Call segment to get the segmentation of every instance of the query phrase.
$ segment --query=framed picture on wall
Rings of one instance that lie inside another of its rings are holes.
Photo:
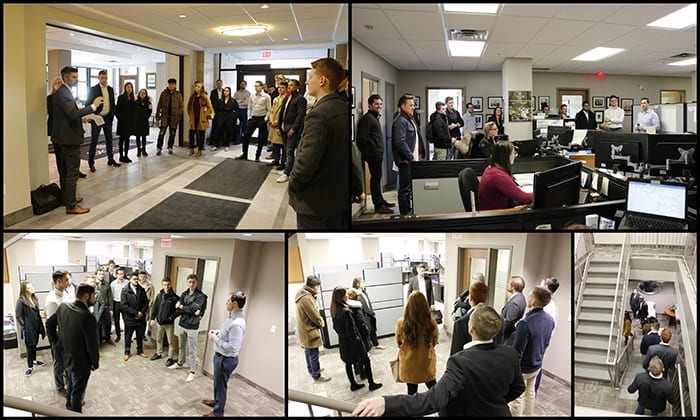
[[[156,88],[156,73],[146,73],[146,88],[148,89],[152,89]]]
[[[474,114],[475,122],[477,130],[478,129],[482,129],[483,127],[483,114]]]
[[[595,117],[596,123],[601,123],[603,122],[603,118],[604,112],[602,111],[595,111]]]
[[[621,106],[623,109],[625,113],[625,115],[631,115],[634,102],[634,99],[630,98],[621,98]]]
[[[488,108],[491,109],[495,109],[495,108],[500,106],[501,108],[503,105],[503,98],[500,96],[490,96],[486,99],[488,99]]]
[[[660,104],[675,103],[680,103],[684,102],[685,90],[660,90]]]
[[[355,102],[355,88],[353,85],[351,88],[351,102],[353,110],[356,107]]]
[[[415,109],[420,109],[420,96],[414,95],[414,99]]]
[[[476,112],[480,112],[484,109],[482,107],[483,97],[472,97],[471,96],[470,101],[473,105],[475,113]]]
[[[549,106],[550,106],[550,97],[548,96],[539,96],[538,98],[537,105],[538,103],[537,109],[541,111],[544,105]]]
[[[592,99],[592,107],[595,108],[604,108],[605,106],[605,98],[602,96],[593,96]]]

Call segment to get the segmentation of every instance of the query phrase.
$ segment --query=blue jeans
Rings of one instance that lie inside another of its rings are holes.
[[[314,379],[318,379],[321,375],[320,371],[319,354],[319,348],[305,348],[304,350],[306,362],[307,372],[311,373],[311,374]]]
[[[82,405],[87,385],[91,371],[89,368],[86,372],[74,371],[67,371],[66,409],[77,412],[82,412]]]
[[[645,411],[645,407],[641,406],[643,405],[638,405],[637,410],[636,408],[635,414],[639,415],[643,415]],[[651,412],[651,416],[658,416],[658,412],[655,412],[650,410]]]
[[[227,383],[232,373],[236,368],[238,364],[238,357],[225,357],[215,354],[214,359],[214,386],[215,404],[212,412],[217,416],[223,416],[227,395]]]
[[[288,136],[285,132],[282,136],[285,149],[286,153],[286,159],[284,173],[288,176],[290,175],[293,168],[297,146],[298,146],[299,137],[298,133],[294,133],[292,136]]]
[[[409,163],[403,163],[398,165],[399,173],[397,182],[398,186],[398,203],[401,216],[412,212],[412,182],[411,171]]]

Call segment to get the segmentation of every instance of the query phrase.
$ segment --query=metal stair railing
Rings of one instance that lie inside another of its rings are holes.
[[[74,417],[83,416],[83,414],[76,412],[67,410],[63,408],[57,408],[33,401],[6,394],[3,395],[3,406],[32,413],[32,417],[38,415],[50,417]]]
[[[590,266],[590,262],[593,252],[586,256],[584,267],[582,274],[581,280],[577,282],[577,289],[575,301],[575,320],[574,331],[576,331],[578,326],[581,308],[582,302],[582,295],[585,288],[585,284],[588,277],[588,271]]]
[[[608,348],[606,358],[606,363],[608,367],[608,371],[613,389],[619,389],[621,378],[619,364],[622,342],[619,336],[620,330],[623,324],[624,312],[624,300],[629,274],[629,259],[631,252],[630,238],[629,234],[625,234],[620,255],[620,259],[617,279],[610,324]],[[615,327],[615,321],[617,315],[618,321],[617,327]],[[612,341],[614,336],[615,342]]]
[[[575,276],[575,290],[574,331],[576,331],[578,325],[581,307],[582,295],[588,275],[588,270],[590,265],[590,261],[595,251],[595,247],[593,241],[593,233],[583,233],[578,235],[582,235],[577,244],[577,249],[575,253],[577,256],[581,254],[581,256],[576,259],[574,270]]]
[[[292,389],[288,389],[288,393],[287,397],[288,401],[293,401],[302,403],[307,405],[310,417],[314,417],[313,409],[312,406],[318,406],[330,409],[336,412],[336,415],[340,417],[344,413],[351,413],[356,408],[356,404],[336,400],[329,398]]]

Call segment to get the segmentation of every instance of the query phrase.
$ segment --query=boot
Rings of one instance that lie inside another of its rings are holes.
[[[373,376],[371,368],[371,364],[369,358],[367,358],[364,362],[364,368],[369,384],[369,390],[372,391],[376,390],[382,387],[382,383],[375,383],[373,379]]]
[[[355,391],[364,387],[366,385],[362,384],[358,384],[355,380],[353,373],[352,363],[347,363],[345,364],[346,368],[346,374],[349,380],[351,385],[350,387],[351,391]]]

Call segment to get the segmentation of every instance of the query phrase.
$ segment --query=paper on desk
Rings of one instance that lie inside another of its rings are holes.
[[[583,145],[583,141],[585,138],[587,134],[588,130],[582,129],[575,129],[571,143],[571,144],[582,145]]]
[[[94,114],[89,114],[85,116],[85,119],[94,121],[98,127],[104,125],[105,122],[102,116],[92,113]]]
[[[600,193],[605,196],[609,195],[608,194],[609,178],[605,177],[603,177],[602,182]]]

